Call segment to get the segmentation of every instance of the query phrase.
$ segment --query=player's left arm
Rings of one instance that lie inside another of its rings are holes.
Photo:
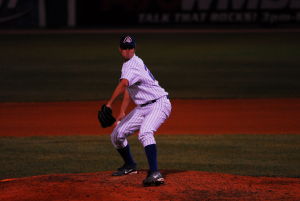
[[[113,103],[118,96],[125,93],[126,90],[127,92],[127,88],[129,84],[129,83],[127,79],[121,79],[121,80],[115,89],[111,97],[107,103],[106,106],[111,108]]]

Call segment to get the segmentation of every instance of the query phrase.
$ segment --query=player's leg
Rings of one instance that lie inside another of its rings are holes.
[[[140,128],[141,123],[142,121],[142,117],[137,110],[138,109],[135,109],[125,117],[122,120],[115,128],[111,135],[111,139],[112,143],[124,161],[124,165],[118,169],[119,170],[115,172],[114,171],[113,176],[120,176],[132,173],[132,172],[136,172],[136,164],[131,154],[130,147],[126,138]]]
[[[156,103],[152,104],[148,107],[143,108],[143,114],[145,117],[140,127],[139,138],[140,141],[144,147],[145,147],[152,144],[156,144],[155,137],[154,139],[154,134],[157,130],[164,122],[169,116],[171,112],[171,104],[168,98],[160,98]]]
[[[163,101],[154,104],[149,113],[145,118],[141,126],[139,135],[139,139],[143,145],[144,147],[147,158],[148,159],[149,169],[152,172],[158,171],[157,158],[157,153],[156,142],[154,136],[154,134],[161,125],[168,117],[171,111],[170,104],[166,103]]]
[[[139,135],[139,139],[144,147],[148,162],[149,166],[149,172],[147,177],[144,181],[144,186],[152,185],[156,185],[163,184],[164,180],[158,169],[157,156],[157,151],[156,142],[154,137],[154,133],[169,116],[171,111],[171,105],[168,99],[167,98],[159,100],[149,108],[144,108],[150,110],[146,112],[147,114],[141,126]]]

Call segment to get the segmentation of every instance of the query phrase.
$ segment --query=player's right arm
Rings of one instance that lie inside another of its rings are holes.
[[[128,88],[129,83],[127,79],[121,79],[121,80],[115,89],[110,99],[107,103],[106,106],[111,108],[113,103],[117,97],[121,94],[124,94],[124,98],[125,96],[125,91],[127,91],[127,86]]]
[[[130,102],[130,100],[131,100],[128,92],[127,89],[125,89],[122,102],[119,114],[116,119],[116,123],[117,123],[123,119],[126,115],[126,110]]]

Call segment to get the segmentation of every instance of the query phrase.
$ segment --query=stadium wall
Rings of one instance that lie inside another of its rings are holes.
[[[167,0],[91,0],[87,1],[83,0],[28,0],[24,1],[18,0],[0,0],[0,28],[74,28],[110,28],[114,27],[118,28],[123,27],[170,27],[174,26],[198,28],[205,27],[211,27],[215,28],[222,27],[264,27],[277,27],[281,28],[290,27],[299,27],[300,23],[300,0],[175,0],[171,1]]]

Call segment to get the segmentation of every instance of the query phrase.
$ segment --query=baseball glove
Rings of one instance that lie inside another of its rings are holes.
[[[98,119],[102,127],[105,128],[110,126],[113,125],[116,120],[113,116],[112,113],[112,109],[108,107],[104,104],[103,106],[102,104],[101,110],[98,111]]]

